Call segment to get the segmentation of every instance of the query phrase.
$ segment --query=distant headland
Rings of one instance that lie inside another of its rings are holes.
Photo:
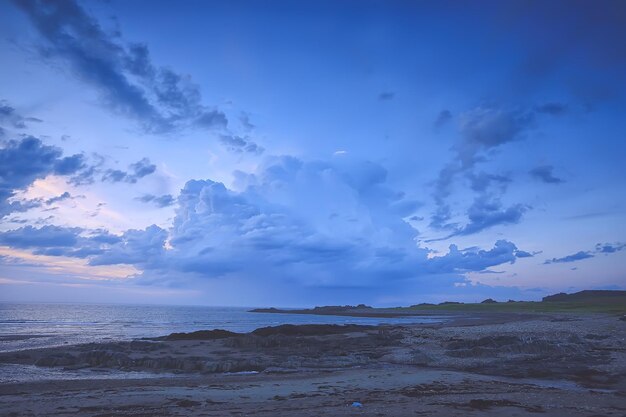
[[[424,303],[412,305],[407,307],[375,308],[364,304],[337,306],[319,306],[308,309],[297,309],[257,308],[249,311],[257,313],[307,314],[361,317],[402,317],[416,315],[471,311],[484,312],[593,312],[626,314],[626,291],[616,290],[584,290],[573,294],[562,293],[546,296],[540,301],[519,301],[509,300],[505,302],[499,302],[490,298],[486,299],[479,303],[467,303],[451,301],[442,302],[438,304]]]

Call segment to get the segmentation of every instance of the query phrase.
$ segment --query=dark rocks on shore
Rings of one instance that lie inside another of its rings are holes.
[[[293,325],[288,324],[277,326],[260,328],[253,331],[251,334],[258,336],[285,335],[286,336],[319,336],[335,334],[340,334],[370,330],[374,328],[373,326],[355,325],[317,325],[313,324],[309,325]]]
[[[246,336],[251,335],[263,337],[278,335],[291,336],[320,336],[346,333],[364,331],[373,329],[373,326],[357,325],[343,325],[325,324],[295,325],[288,324],[284,325],[274,326],[260,328],[255,330],[250,333],[237,333],[221,329],[209,330],[204,330],[186,333],[173,333],[166,336],[153,339],[151,340],[163,340],[167,341],[188,340],[212,340]]]
[[[621,326],[613,316],[602,319],[603,327],[598,327],[596,318],[571,324],[553,317],[542,318],[538,316],[533,320],[517,318],[515,324],[494,325],[492,320],[485,325],[436,327],[339,325],[287,325],[261,328],[248,333],[237,333],[224,330],[209,330],[186,333],[174,333],[157,339],[100,343],[0,353],[0,363],[14,363],[71,369],[94,368],[162,372],[208,373],[255,371],[281,372],[306,369],[330,369],[387,364],[433,367],[500,376],[573,380],[585,386],[609,387],[622,382],[624,373],[616,359],[622,350],[623,333],[616,332]]]
[[[221,339],[231,337],[241,336],[243,334],[229,331],[221,329],[216,329],[214,330],[204,330],[187,333],[174,333],[156,340],[165,340],[169,341],[182,340],[210,340]]]
[[[174,333],[160,338],[135,341],[79,345],[68,351],[58,348],[5,355],[9,362],[29,363],[46,367],[62,367],[66,369],[97,368],[152,371],[216,373],[250,371],[262,371],[269,368],[284,369],[319,368],[333,368],[364,365],[388,353],[388,348],[397,346],[402,336],[401,332],[396,328],[355,325],[284,325],[273,327],[261,328],[249,333],[236,333],[223,330],[211,330],[186,333]],[[417,357],[416,362],[422,363],[425,359]]]

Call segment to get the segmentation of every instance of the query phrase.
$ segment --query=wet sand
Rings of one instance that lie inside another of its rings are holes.
[[[0,416],[215,416],[242,415],[279,416],[364,415],[368,416],[467,415],[518,416],[543,414],[553,416],[626,416],[626,323],[614,315],[512,314],[469,315],[456,317],[446,323],[423,325],[363,327],[303,326],[271,328],[251,334],[235,335],[210,332],[152,340],[71,346],[0,354],[0,363],[30,365],[67,372],[106,373],[110,376],[120,372],[149,372],[153,378],[130,379],[126,378],[36,381],[4,383],[0,386]]]

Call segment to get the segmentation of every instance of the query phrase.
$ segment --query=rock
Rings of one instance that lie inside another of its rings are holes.
[[[243,334],[220,329],[213,330],[204,330],[187,333],[173,333],[161,339],[162,340],[172,341],[175,340],[210,340],[227,338],[232,337],[240,336]]]
[[[279,326],[259,328],[255,330],[250,334],[263,337],[275,335],[296,336],[319,336],[355,332],[359,332],[373,329],[373,326],[353,325],[318,325],[314,324],[308,325],[293,325],[288,324]]]

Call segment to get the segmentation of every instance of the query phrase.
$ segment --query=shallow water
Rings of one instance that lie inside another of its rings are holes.
[[[223,307],[120,305],[68,304],[10,304],[0,304],[0,352],[35,348],[104,341],[125,340],[166,335],[175,332],[186,332],[219,328],[239,332],[248,332],[261,327],[289,324],[363,324],[367,325],[388,324],[428,323],[443,321],[441,317],[423,316],[400,318],[370,318],[290,314],[250,313],[248,308]]]

